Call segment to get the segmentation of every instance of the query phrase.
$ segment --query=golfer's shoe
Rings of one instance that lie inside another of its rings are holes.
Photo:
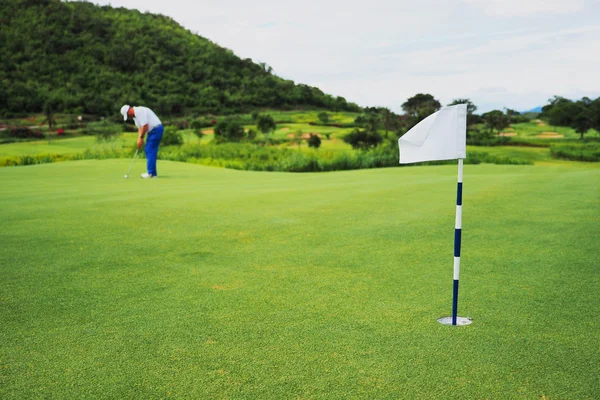
[[[147,173],[143,173],[142,175],[141,173],[141,178],[146,179],[152,178],[156,178],[158,176],[154,176]]]

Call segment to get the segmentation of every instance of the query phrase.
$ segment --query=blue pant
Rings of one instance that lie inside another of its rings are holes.
[[[153,176],[157,176],[156,164],[159,144],[163,136],[164,130],[163,126],[159,125],[149,132],[148,135],[145,146],[145,152],[147,160],[147,173]]]

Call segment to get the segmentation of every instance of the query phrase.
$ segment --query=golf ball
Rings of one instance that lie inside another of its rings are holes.
[[[128,175],[124,175],[124,178],[127,179],[128,177]]]

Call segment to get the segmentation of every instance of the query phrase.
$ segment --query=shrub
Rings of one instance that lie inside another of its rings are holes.
[[[377,132],[369,132],[365,130],[355,129],[349,134],[342,138],[344,142],[349,144],[355,149],[367,149],[375,147],[383,141],[382,136]]]
[[[325,112],[320,112],[317,116],[320,122],[324,123],[328,123],[329,121],[329,115]]]
[[[257,127],[263,134],[267,134],[276,129],[276,124],[272,116],[268,115],[259,115],[257,119]]]
[[[491,146],[508,145],[512,139],[510,137],[502,136],[497,136],[492,133],[488,130],[482,131],[478,129],[471,129],[467,131],[467,137],[466,142],[468,145],[485,146]]]
[[[318,135],[311,134],[308,140],[307,139],[308,146],[317,149],[319,148],[321,144],[321,140]]]
[[[138,130],[138,129],[134,124],[126,123],[124,124],[123,125],[123,131],[126,132],[137,132]]]
[[[467,138],[466,144],[470,145],[481,146],[503,146],[510,145],[511,139],[510,137],[500,136],[477,136],[474,137]]]
[[[164,128],[164,133],[161,142],[162,145],[167,146],[173,145],[176,146],[181,146],[183,143],[183,139],[181,135],[177,130],[177,127],[173,126],[168,126]]]
[[[193,132],[196,137],[200,140],[202,140],[204,137],[204,135],[200,129],[194,129]]]
[[[210,120],[203,118],[199,118],[194,120],[190,123],[190,128],[195,130],[209,127],[213,126],[213,125]]]
[[[88,135],[94,135],[99,142],[106,141],[110,141],[115,139],[119,135],[123,132],[123,124],[115,124],[105,120],[101,121],[88,123],[82,131],[83,134]]]
[[[231,118],[227,118],[217,124],[214,130],[215,139],[217,143],[230,142],[238,142],[245,138],[244,129],[240,122],[236,120]]]
[[[600,142],[588,142],[581,144],[563,144],[550,146],[550,152],[552,157],[562,159],[578,161],[599,162],[600,160]]]
[[[44,136],[41,131],[32,130],[27,127],[16,127],[8,130],[8,135],[11,137],[23,139],[44,139]]]

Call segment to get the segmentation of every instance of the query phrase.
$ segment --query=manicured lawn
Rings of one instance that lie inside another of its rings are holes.
[[[525,123],[511,124],[512,130],[520,137],[528,138],[547,139],[551,139],[553,135],[551,134],[556,134],[565,139],[579,139],[581,135],[573,129],[568,127],[562,127],[552,126],[541,120],[536,120]],[[598,137],[598,132],[591,130],[583,137]],[[554,139],[561,139],[559,136]]]
[[[49,153],[56,154],[63,154],[72,153],[85,150],[86,148],[90,148],[98,144],[95,137],[87,136],[82,136],[80,137],[68,138],[60,139],[44,140],[3,144],[0,145],[0,157],[4,157],[39,154]]]
[[[135,146],[137,135],[136,133],[123,133],[114,140],[109,142],[99,142],[95,136],[81,136],[65,138],[53,138],[49,140],[32,141],[3,144],[0,145],[0,158],[26,155],[45,154],[71,154],[84,151],[87,149],[97,149],[114,147],[115,148],[132,148]]]
[[[273,110],[271,111],[265,111],[262,113],[271,115],[276,121],[290,121],[296,123],[302,123],[317,122],[319,121],[318,116],[321,111],[314,110],[312,111],[279,111]],[[341,112],[325,112],[328,114],[330,123],[352,123],[360,115],[359,113]]]
[[[97,160],[0,168],[0,399],[58,398],[321,399],[365,398],[489,399],[600,399],[600,296],[600,169],[597,164],[548,166],[466,165],[464,178],[463,239],[459,315],[473,317],[473,324],[464,328],[439,325],[435,319],[451,312],[456,166],[413,167],[312,174],[246,172],[159,161],[159,180],[123,179],[130,160]],[[139,176],[144,163],[135,163],[131,176]]]
[[[552,160],[549,149],[546,147],[531,147],[509,146],[467,146],[467,156],[470,151],[484,152],[494,156],[503,157],[508,157],[522,160],[531,161],[535,163],[541,161],[547,161]]]

